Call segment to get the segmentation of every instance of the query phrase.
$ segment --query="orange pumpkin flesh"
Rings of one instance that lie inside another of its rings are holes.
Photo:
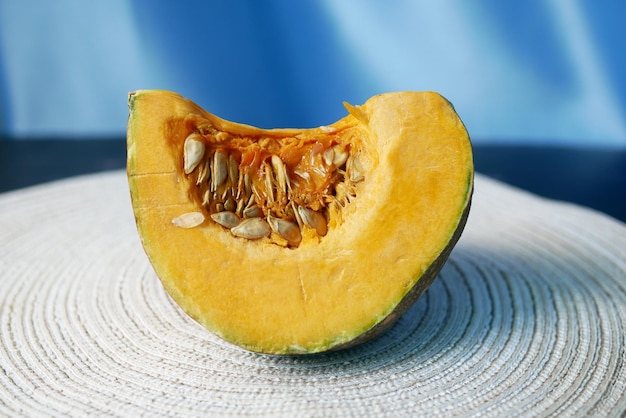
[[[391,325],[432,283],[459,237],[467,220],[473,187],[473,162],[469,136],[450,103],[436,93],[426,92],[389,93],[373,97],[361,106],[346,105],[350,114],[331,125],[310,129],[262,129],[230,122],[209,113],[173,92],[146,90],[129,94],[128,153],[128,177],[133,207],[142,244],[165,289],[186,313],[220,337],[251,351],[275,354],[314,353],[348,347],[373,337]],[[299,226],[300,236],[290,241],[275,231],[259,239],[236,238],[228,229],[212,221],[211,215],[223,209],[223,202],[202,196],[231,196],[233,200],[241,193],[243,181],[227,180],[212,194],[211,180],[197,182],[201,165],[185,175],[185,139],[195,132],[204,143],[207,165],[219,151],[232,156],[240,179],[246,173],[264,219],[281,217]],[[266,182],[273,155],[280,157],[288,180],[287,192],[279,191],[277,175]],[[307,226],[297,214],[299,206],[323,215],[327,229],[321,231]],[[171,222],[185,213],[201,213],[205,219],[198,227],[182,228]],[[339,166],[331,162],[332,148],[349,153],[348,161]]]

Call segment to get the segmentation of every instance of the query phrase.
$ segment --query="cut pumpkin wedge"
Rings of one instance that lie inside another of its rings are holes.
[[[145,90],[130,93],[127,138],[127,172],[133,208],[141,241],[155,272],[174,301],[191,317],[225,340],[251,351],[272,354],[307,354],[344,348],[366,341],[386,329],[419,298],[436,277],[463,231],[469,211],[473,188],[472,147],[466,129],[449,101],[434,92],[401,92],[376,95],[360,106],[346,105],[349,114],[331,125],[308,129],[262,129],[221,119],[177,94],[165,91]]]

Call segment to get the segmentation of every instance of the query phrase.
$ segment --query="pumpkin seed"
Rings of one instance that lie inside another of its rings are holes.
[[[230,229],[231,233],[236,236],[248,239],[258,239],[269,236],[271,230],[269,224],[262,218],[251,218],[244,220],[236,226]]]
[[[355,155],[349,160],[348,166],[349,178],[351,182],[356,183],[364,180],[363,169],[362,165],[359,158]]]
[[[344,164],[345,164],[349,156],[349,154],[346,150],[341,148],[339,145],[335,145],[332,149],[333,149],[333,165],[336,167],[340,167]]]
[[[228,162],[226,154],[226,151],[222,149],[217,149],[214,154],[212,169],[212,190],[216,191],[218,187],[222,185],[225,181],[228,176]]]
[[[269,216],[268,221],[271,228],[273,230],[281,236],[286,240],[292,245],[298,245],[302,238],[300,230],[296,224],[292,222],[279,218]]]
[[[272,170],[270,166],[267,162],[264,162],[265,176],[265,181],[266,193],[267,199],[269,203],[274,203],[274,181],[273,174]]]
[[[228,178],[230,182],[231,186],[232,194],[236,196],[236,189],[238,184],[239,174],[239,169],[238,164],[233,154],[230,154],[228,161]]]
[[[233,212],[235,211],[237,207],[237,203],[235,201],[232,197],[228,197],[224,203],[224,206],[225,210]]]
[[[203,184],[201,183],[205,183],[210,176],[210,165],[208,161],[207,160],[204,164],[200,165],[200,166],[196,183],[197,186]]]
[[[250,218],[259,217],[263,214],[262,213],[258,205],[254,204],[245,208],[243,211],[243,217],[246,218]]]
[[[298,212],[304,224],[311,228],[315,229],[316,233],[320,236],[325,236],[327,232],[327,225],[326,218],[320,213],[301,206],[298,207]]]
[[[201,135],[197,133],[192,133],[185,139],[183,147],[184,173],[189,174],[196,168],[204,156],[205,150],[205,144],[203,139]]]
[[[181,215],[173,219],[172,218],[172,223],[176,226],[182,228],[188,229],[189,228],[193,228],[203,223],[205,218],[201,212],[189,212]]]
[[[209,189],[208,189],[204,192],[203,196],[203,200],[202,205],[205,206],[209,206],[210,204],[211,198],[210,200],[211,194],[211,193]]]
[[[325,150],[323,154],[323,158],[326,165],[329,166],[333,163],[334,159],[334,150],[331,148],[329,148]]]
[[[243,199],[239,199],[241,200],[237,201],[237,206],[235,210],[235,213],[239,216],[243,216],[243,212],[245,207],[245,200]]]
[[[238,225],[242,221],[235,213],[228,211],[223,211],[216,213],[210,215],[213,220],[217,223],[225,227],[226,228],[230,229]]]
[[[303,222],[300,215],[296,205],[294,201],[291,201],[290,203],[291,211],[299,227],[302,228],[303,224]]]
[[[276,155],[272,155],[271,159],[271,163],[274,171],[276,175],[276,178],[278,186],[278,190],[282,193],[286,194],[288,190],[287,187],[288,182],[286,168],[280,157]]]

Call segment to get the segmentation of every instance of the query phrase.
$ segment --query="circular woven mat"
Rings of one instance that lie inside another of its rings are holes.
[[[77,178],[0,195],[0,414],[12,416],[144,416],[445,416],[614,416],[626,413],[626,225],[586,209],[542,199],[477,175],[473,208],[464,235],[434,285],[393,328],[378,339],[349,350],[323,355],[283,358],[250,353],[221,341],[183,314],[163,290],[142,249],[135,228],[124,172],[115,172]]]

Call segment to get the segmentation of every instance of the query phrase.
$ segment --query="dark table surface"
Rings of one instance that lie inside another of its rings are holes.
[[[475,167],[478,172],[545,197],[571,202],[598,210],[626,223],[626,149],[602,149],[474,144]],[[13,140],[0,138],[0,193],[78,175],[125,168],[126,150],[124,138],[72,140],[48,139]]]

